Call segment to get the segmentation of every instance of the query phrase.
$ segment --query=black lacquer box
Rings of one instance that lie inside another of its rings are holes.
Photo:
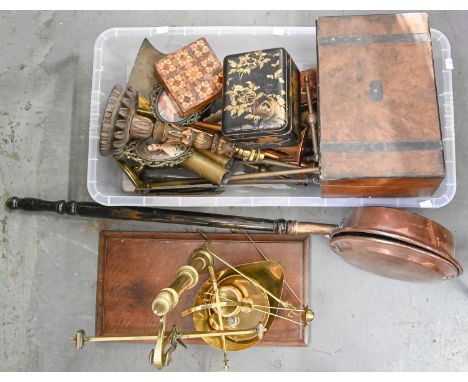
[[[300,136],[300,72],[289,54],[282,48],[276,48],[226,56],[224,62],[222,130],[223,134],[232,140],[253,148],[270,148],[280,146],[289,146],[298,144]]]

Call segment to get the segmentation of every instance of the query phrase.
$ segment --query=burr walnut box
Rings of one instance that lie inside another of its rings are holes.
[[[427,13],[410,13],[404,14],[333,17],[322,17],[317,20],[318,85],[318,98],[320,145],[321,189],[322,197],[403,197],[432,195],[445,177],[445,172],[429,24]]]
[[[221,96],[222,88],[222,76],[223,76],[221,63],[216,56],[205,38],[201,38],[186,46],[185,46],[174,52],[169,54],[154,64],[154,73],[159,82],[164,88],[182,117],[187,117],[212,102],[217,98]]]
[[[293,146],[298,144],[300,136],[300,76],[298,68],[286,50],[281,48],[262,50],[226,56],[224,62],[222,129],[223,134],[232,140],[253,148],[269,148],[279,146]]]

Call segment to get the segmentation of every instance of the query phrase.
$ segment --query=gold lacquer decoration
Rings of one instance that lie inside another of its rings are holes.
[[[188,264],[179,268],[172,284],[158,292],[152,304],[152,310],[160,319],[157,334],[136,336],[87,337],[83,330],[79,330],[71,340],[79,351],[87,342],[155,341],[155,347],[151,351],[149,357],[150,363],[159,370],[171,363],[173,353],[179,344],[185,347],[183,339],[200,338],[206,343],[224,352],[224,368],[228,370],[228,352],[244,350],[256,345],[270,328],[276,319],[283,319],[306,327],[314,315],[297,296],[285,279],[282,266],[276,261],[269,260],[249,235],[244,232],[263,258],[263,261],[233,266],[211,250],[209,239],[202,233],[206,241],[204,246],[193,251],[190,255]],[[176,307],[185,290],[196,287],[201,272],[208,272],[210,277],[201,287],[196,296],[193,307],[182,312],[182,316],[192,315],[195,331],[191,332],[180,332],[174,325],[170,331],[166,331],[166,316]],[[289,288],[300,304],[300,308],[281,298],[284,286]],[[226,267],[215,274],[214,267],[215,261],[222,264]]]
[[[257,126],[261,127],[264,125],[271,127],[283,125],[286,121],[286,103],[284,97],[284,91],[280,94],[267,94],[263,92],[257,94],[257,90],[261,88],[251,81],[247,81],[245,86],[238,84],[232,86],[226,93],[230,99],[230,104],[225,106],[225,110],[230,111],[231,117],[235,118],[243,116],[244,119],[252,121]]]
[[[245,74],[251,74],[252,70],[257,68],[262,69],[264,65],[271,61],[271,58],[268,57],[268,53],[264,51],[259,50],[259,51],[250,52],[243,55],[239,56],[237,61],[235,60],[228,60],[230,67],[229,74],[238,74],[240,79]],[[278,63],[276,66],[279,66],[279,61]]]
[[[254,127],[274,129],[285,125],[287,120],[285,83],[283,70],[280,64],[280,52],[273,53],[266,51],[257,51],[244,54],[232,59],[227,59],[229,69],[226,84],[228,88],[225,93],[229,98],[229,103],[224,106],[225,111],[230,112],[230,116],[234,119],[240,118],[244,120],[242,129],[248,129]],[[251,121],[252,126],[244,121]],[[242,81],[244,74],[247,78]],[[233,82],[236,77],[237,81]]]

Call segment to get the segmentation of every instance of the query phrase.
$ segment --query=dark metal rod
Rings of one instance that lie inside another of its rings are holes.
[[[136,187],[135,190],[139,191],[154,190],[152,191],[163,190],[173,190],[197,188],[212,188],[216,187],[212,183],[208,183],[205,179],[198,178],[194,179],[177,180],[165,181],[151,181],[140,187]],[[242,184],[245,185],[268,184],[291,184],[306,185],[310,183],[309,178],[300,179],[285,178],[281,179],[266,179],[244,180],[229,180],[227,184],[234,185]]]
[[[245,180],[233,180],[228,183],[231,185],[254,185],[252,186],[259,185],[267,184],[276,185],[276,184],[283,185],[281,184],[290,185],[307,185],[311,183],[309,178],[298,179],[300,178],[282,178],[280,179],[267,179]]]
[[[310,174],[315,173],[315,174],[319,173],[318,167],[308,167],[304,168],[300,168],[284,170],[275,171],[261,172],[256,173],[240,174],[232,175],[230,178],[231,181],[246,180],[250,180],[269,177],[286,175],[303,174]]]
[[[158,184],[164,182],[156,182],[148,183],[147,186],[135,188],[135,191],[139,192],[148,191],[168,191],[180,192],[178,191],[202,192],[205,190],[223,190],[210,183],[201,183],[207,181],[202,179],[200,183],[188,183],[187,185],[179,183],[172,185],[166,184],[161,186]],[[228,185],[249,185],[253,186],[258,185],[307,185],[311,182],[309,178],[299,179],[284,178],[280,179],[268,179],[246,180],[229,181]]]
[[[301,168],[301,166],[296,165],[285,162],[279,160],[267,159],[262,159],[264,160],[256,161],[252,161],[248,163],[253,164],[261,164],[275,166],[287,168],[296,169]]]
[[[316,117],[313,110],[312,103],[312,99],[309,81],[310,81],[309,76],[306,76],[305,79],[306,91],[308,108],[307,121],[309,125],[311,132],[311,136],[314,162],[318,162],[318,140],[316,126]]]
[[[303,223],[281,219],[276,220],[250,217],[233,216],[200,212],[154,208],[116,206],[110,207],[91,202],[62,201],[49,201],[33,198],[25,198],[11,197],[6,202],[7,207],[14,210],[19,209],[27,211],[45,211],[95,218],[144,221],[173,224],[191,225],[231,229],[237,229],[288,234],[304,234],[304,233],[325,235],[331,233],[336,227],[335,225],[310,223]]]

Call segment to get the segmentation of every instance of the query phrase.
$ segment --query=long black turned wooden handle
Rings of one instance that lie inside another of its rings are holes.
[[[119,206],[113,207],[104,206],[93,202],[82,202],[59,200],[61,201],[49,201],[33,198],[25,198],[11,197],[6,202],[6,206],[11,209],[18,209],[28,211],[47,211],[62,214],[76,215],[85,217],[98,218],[142,221],[175,224],[205,226],[230,229],[232,228],[270,232],[279,232],[284,230],[276,225],[282,226],[282,223],[277,223],[273,220],[254,218],[247,218],[236,216],[228,216],[224,215],[189,211],[154,208],[130,207],[123,207]]]
[[[314,234],[325,235],[330,233],[337,227],[327,224],[303,223],[281,219],[268,219],[217,214],[189,211],[154,208],[132,207],[107,207],[94,202],[58,201],[49,201],[33,198],[25,198],[11,197],[6,202],[7,207],[14,210],[18,209],[28,211],[47,211],[62,214],[76,215],[85,217],[153,222],[172,224],[191,225],[220,228],[269,232],[284,234]]]

